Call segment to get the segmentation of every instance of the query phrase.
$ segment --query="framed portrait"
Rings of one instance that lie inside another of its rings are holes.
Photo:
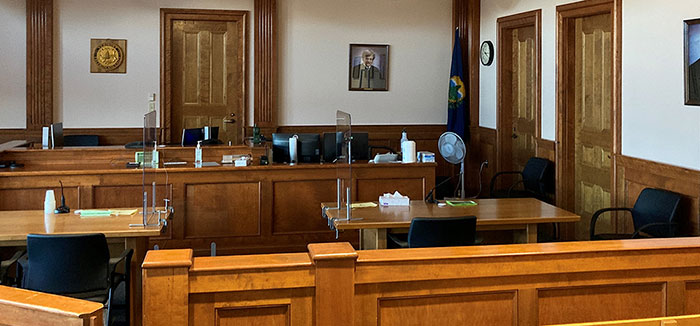
[[[689,20],[684,20],[684,56],[685,100],[685,105],[695,105],[700,106],[700,18]]]
[[[388,86],[389,48],[390,45],[365,44],[350,44],[349,51],[349,91],[388,91]]]

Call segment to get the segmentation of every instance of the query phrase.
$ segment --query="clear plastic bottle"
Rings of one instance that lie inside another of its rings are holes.
[[[195,167],[201,167],[202,165],[202,154],[201,141],[198,141],[195,150]]]
[[[402,136],[400,141],[400,145],[402,145],[399,147],[402,147],[404,142],[408,140],[407,135],[407,134],[405,127],[402,131]]]

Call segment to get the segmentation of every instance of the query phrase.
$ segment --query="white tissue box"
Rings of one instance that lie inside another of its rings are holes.
[[[418,154],[418,161],[424,163],[434,163],[435,161],[435,154],[431,152],[427,151],[419,151]]]
[[[234,161],[234,166],[236,167],[240,167],[249,166],[250,160],[246,158],[239,158]]]
[[[379,199],[379,204],[382,206],[409,206],[410,199],[406,196],[400,197],[394,197],[380,196]]]

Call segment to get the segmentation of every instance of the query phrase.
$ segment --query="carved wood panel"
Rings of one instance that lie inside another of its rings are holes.
[[[312,232],[328,232],[329,228],[327,222],[321,218],[317,218],[316,214],[319,210],[321,202],[332,202],[336,201],[336,179],[330,180],[313,180],[291,181],[273,182],[273,213],[272,234],[288,234],[293,233],[302,234]]]
[[[405,326],[438,325],[514,325],[518,323],[515,317],[516,307],[515,292],[502,292],[500,293],[478,293],[400,298],[382,298],[378,299],[379,319],[378,325],[401,325]]]
[[[185,238],[207,238],[245,236],[259,236],[261,232],[260,200],[261,195],[259,182],[231,182],[233,183],[195,184],[185,184],[186,193],[185,198]]]
[[[540,290],[538,294],[539,318],[538,322],[542,325],[600,321],[653,317],[665,316],[665,287],[663,283],[655,283],[653,284],[632,284],[578,287]]]
[[[56,202],[56,207],[61,206],[61,190],[59,186],[58,188],[34,188],[12,189],[0,189],[0,210],[44,210],[44,201],[47,190],[54,190],[54,194]],[[80,197],[78,187],[64,187],[64,193],[66,200],[66,205],[72,209],[76,209],[80,208]]]

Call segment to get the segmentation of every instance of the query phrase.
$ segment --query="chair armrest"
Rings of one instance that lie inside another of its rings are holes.
[[[499,176],[507,174],[517,174],[522,175],[521,171],[501,171],[492,176],[490,184],[490,196],[493,197],[494,193],[496,180]]]
[[[130,266],[131,260],[133,253],[133,249],[125,249],[119,257],[115,258],[109,258],[109,268],[110,278],[114,284],[114,276],[123,274],[116,272],[116,267],[123,261],[125,264],[125,271],[124,275],[127,280],[129,277],[131,267]]]
[[[646,233],[645,230],[651,228],[651,227],[664,226],[668,226],[669,230],[664,236],[665,237],[672,237],[674,236],[674,232],[673,232],[669,229],[674,228],[678,225],[677,223],[669,222],[659,222],[655,223],[650,223],[642,226],[637,230],[633,233],[632,238],[636,238],[642,233]]]
[[[519,181],[514,183],[508,188],[508,190],[507,194],[509,198],[512,196],[512,192],[515,187],[520,184],[522,184],[525,182],[522,180]]]
[[[590,228],[590,240],[594,240],[595,230],[595,225],[600,215],[607,212],[616,211],[627,211],[631,213],[633,211],[629,208],[605,208],[599,210],[594,213],[591,219]]]
[[[15,253],[10,259],[0,262],[0,284],[9,285],[6,281],[6,274],[12,264],[16,263],[19,259],[22,255],[23,256],[26,251],[22,250],[16,252]]]

